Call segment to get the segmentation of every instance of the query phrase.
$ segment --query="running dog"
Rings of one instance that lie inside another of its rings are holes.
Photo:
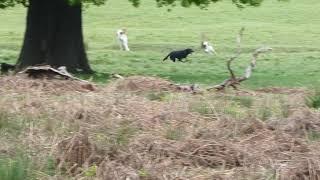
[[[181,62],[185,62],[181,60],[187,57],[187,56],[193,52],[195,52],[191,49],[189,48],[184,50],[174,51],[170,52],[163,60],[164,61],[170,57],[170,58],[174,63],[176,60],[176,59]]]
[[[215,50],[212,45],[209,45],[211,44],[207,41],[203,41],[201,44],[201,46],[204,50],[206,53],[213,54],[217,54]]]

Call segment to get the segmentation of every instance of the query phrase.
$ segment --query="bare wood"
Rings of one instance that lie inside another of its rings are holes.
[[[227,68],[230,74],[230,78],[229,78],[225,80],[221,83],[212,87],[206,89],[209,90],[213,90],[211,89],[219,90],[217,91],[223,90],[227,87],[231,87],[236,90],[237,90],[237,87],[241,82],[246,80],[251,77],[253,69],[256,67],[256,62],[258,57],[261,53],[265,53],[273,49],[269,47],[262,47],[255,50],[252,54],[252,58],[250,63],[246,69],[244,75],[241,77],[236,77],[231,67],[232,62],[240,56],[241,52],[241,41],[243,34],[244,28],[241,28],[238,35],[237,40],[237,50],[234,56],[230,57],[230,58],[227,62]]]
[[[248,67],[247,67],[243,78],[247,79],[251,77],[252,71],[256,66],[256,62],[258,57],[261,53],[265,53],[272,50],[272,48],[268,47],[263,47],[256,49],[252,55],[252,59]]]
[[[119,79],[124,79],[124,77],[118,74],[112,74],[112,77]]]
[[[241,52],[241,41],[243,34],[244,28],[243,26],[240,30],[236,40],[237,44],[237,50],[234,56],[230,57],[230,58],[227,62],[227,67],[231,76],[231,78],[235,78],[235,76],[233,70],[231,68],[231,64],[234,60],[240,56]]]
[[[89,81],[83,80],[79,78],[75,77],[68,72],[65,66],[62,66],[56,69],[51,67],[52,66],[47,65],[44,65],[40,66],[30,66],[28,67],[24,70],[18,73],[26,73],[30,75],[34,74],[47,73],[51,72],[56,74],[70,79],[77,80],[82,82],[89,83]]]

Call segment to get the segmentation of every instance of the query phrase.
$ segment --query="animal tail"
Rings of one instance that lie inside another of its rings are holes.
[[[163,60],[164,62],[167,58],[168,60],[168,58],[170,55],[169,53]]]

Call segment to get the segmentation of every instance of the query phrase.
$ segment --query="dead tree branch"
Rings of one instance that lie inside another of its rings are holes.
[[[234,56],[230,57],[230,58],[227,62],[227,68],[230,74],[230,78],[227,79],[222,82],[222,83],[212,87],[211,87],[206,90],[210,90],[214,89],[219,91],[222,90],[223,90],[227,87],[231,87],[237,90],[237,87],[241,82],[246,80],[250,78],[252,74],[253,69],[256,67],[256,62],[258,57],[261,53],[265,53],[273,49],[269,47],[262,47],[255,50],[252,54],[252,58],[250,63],[248,67],[246,68],[245,73],[242,77],[236,77],[231,67],[232,62],[240,56],[241,52],[241,39],[243,35],[244,28],[241,28],[241,29],[239,32],[237,39],[237,50]]]
[[[24,70],[18,73],[26,73],[30,77],[36,78],[44,76],[44,75],[49,76],[60,75],[58,76],[64,77],[70,79],[77,80],[85,83],[89,83],[89,81],[83,80],[72,75],[68,72],[65,66],[62,66],[56,69],[48,65],[44,65],[40,66],[30,66],[28,67]]]
[[[231,68],[231,64],[234,60],[240,56],[241,52],[241,40],[243,35],[244,27],[242,27],[239,32],[238,36],[236,40],[237,44],[237,50],[234,56],[230,57],[230,58],[227,62],[227,67],[230,74],[231,78],[235,79],[235,76],[233,70]]]

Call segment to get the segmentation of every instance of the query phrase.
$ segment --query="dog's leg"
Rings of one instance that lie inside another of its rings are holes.
[[[185,63],[187,61],[183,61],[182,59],[179,59],[179,61]]]
[[[128,48],[128,43],[126,42],[124,42],[124,50],[129,51],[130,51],[129,46]]]

